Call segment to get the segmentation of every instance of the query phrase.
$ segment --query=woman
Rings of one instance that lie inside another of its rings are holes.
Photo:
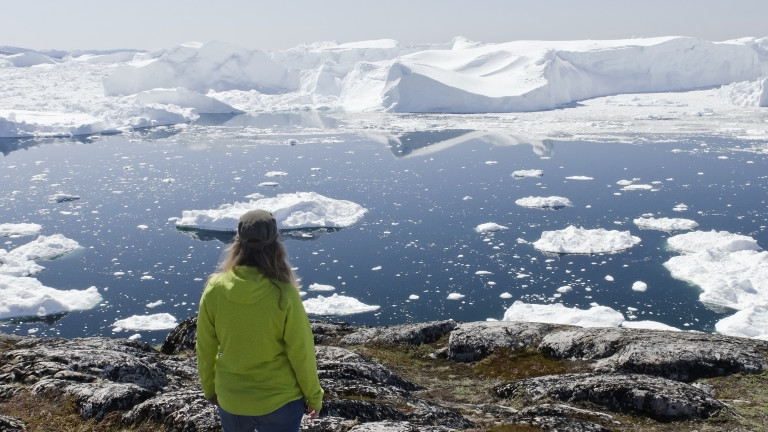
[[[306,405],[310,418],[316,417],[321,410],[323,393],[318,378],[312,331],[298,291],[297,279],[287,261],[285,248],[279,241],[276,221],[267,210],[252,210],[241,216],[235,241],[219,268],[219,272],[210,277],[200,300],[197,329],[197,356],[198,370],[205,399],[218,406],[223,432],[241,432],[298,431]]]

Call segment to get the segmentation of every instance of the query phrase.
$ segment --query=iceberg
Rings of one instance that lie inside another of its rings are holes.
[[[298,193],[281,194],[274,197],[223,205],[216,209],[202,210],[186,210],[182,212],[182,217],[176,220],[176,228],[232,232],[236,232],[238,220],[243,213],[255,209],[262,209],[270,211],[276,219],[279,229],[322,228],[343,228],[353,225],[363,217],[367,210],[354,202],[329,198],[314,192],[296,192]]]
[[[596,229],[587,229],[570,226],[562,230],[552,231],[544,231],[539,240],[532,243],[535,248],[543,252],[562,254],[566,253],[581,254],[614,253],[628,249],[641,242],[641,238],[632,235],[627,231],[606,230],[602,228]]]
[[[686,102],[668,102],[666,97],[618,98],[614,96],[647,93],[695,93],[712,88],[707,94],[736,110],[768,106],[768,61],[763,53],[768,49],[768,38],[747,38],[718,42],[686,37],[658,37],[620,40],[473,42],[459,37],[448,43],[404,46],[390,39],[346,43],[322,42],[274,52],[246,48],[226,42],[189,43],[154,51],[127,50],[99,55],[75,52],[55,58],[33,51],[0,56],[5,85],[0,86],[0,137],[58,137],[123,132],[139,128],[188,123],[204,113],[251,113],[302,110],[330,110],[346,113],[390,112],[395,113],[529,113],[571,107],[576,102],[605,98],[606,109],[685,106]],[[600,111],[604,107],[593,106],[586,109]],[[645,111],[646,118],[656,118]]]

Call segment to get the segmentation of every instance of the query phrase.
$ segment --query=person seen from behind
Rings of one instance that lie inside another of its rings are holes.
[[[264,210],[251,210],[240,217],[235,241],[228,250],[217,272],[209,277],[199,304],[197,331],[197,365],[204,396],[209,402],[218,406],[223,432],[281,432],[298,431],[305,410],[310,418],[317,417],[322,407],[323,391],[319,383],[312,330],[299,293],[297,279],[288,263],[285,247],[278,240],[277,224],[272,214]]]

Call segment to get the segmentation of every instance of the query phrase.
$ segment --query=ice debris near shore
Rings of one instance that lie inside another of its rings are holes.
[[[77,242],[60,234],[47,236],[40,235],[37,239],[8,251],[0,248],[0,319],[23,317],[38,317],[60,313],[93,308],[103,300],[95,286],[82,290],[60,290],[43,285],[39,280],[32,277],[45,269],[37,261],[51,260],[71,253],[82,248]],[[0,229],[5,237],[21,237],[38,234],[42,228],[36,224],[1,224]]]

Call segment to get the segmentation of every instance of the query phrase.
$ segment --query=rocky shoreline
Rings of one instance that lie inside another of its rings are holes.
[[[766,412],[768,342],[701,333],[612,328],[584,328],[538,323],[506,322],[480,322],[458,323],[451,320],[386,327],[355,327],[342,323],[313,321],[320,379],[327,396],[319,419],[303,421],[302,431],[361,432],[556,430],[569,431],[674,430],[761,430]],[[194,352],[196,318],[190,318],[171,331],[160,350],[140,341],[106,338],[65,339],[25,337],[0,334],[0,431],[28,431],[37,430],[33,417],[16,414],[14,401],[31,395],[51,401],[69,401],[85,423],[112,422],[124,430],[219,431],[216,409],[204,401],[197,382]],[[763,392],[759,394],[745,387],[740,380],[747,380]]]

